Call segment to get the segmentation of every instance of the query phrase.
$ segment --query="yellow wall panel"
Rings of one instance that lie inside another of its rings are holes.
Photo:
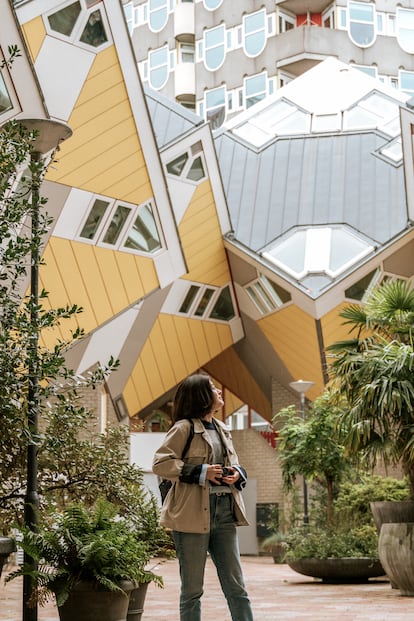
[[[28,47],[32,62],[35,62],[46,35],[46,31],[44,25],[44,23],[41,16],[39,16],[26,23],[22,28],[26,43]]]
[[[338,315],[345,307],[349,306],[349,303],[344,303],[339,305],[321,318],[321,325],[323,333],[324,344],[325,348],[337,341],[345,340],[354,337],[354,334],[349,332],[350,326],[348,325],[343,325],[344,319]]]
[[[182,342],[179,337],[176,326],[175,317],[167,314],[159,314],[157,321],[159,325],[165,345],[165,350],[169,360],[171,362],[174,375],[173,384],[169,385],[175,385],[190,372],[186,363],[186,350],[185,343]]]
[[[116,261],[123,279],[126,293],[127,293],[129,304],[134,303],[145,295],[157,288],[159,284],[153,260],[149,258],[118,251],[116,254]]]
[[[258,325],[282,360],[294,380],[301,379],[315,382],[315,386],[308,393],[309,398],[313,399],[323,391],[324,385],[322,371],[322,366],[317,335],[315,319],[293,304],[283,309],[259,321]]]
[[[68,123],[74,133],[72,138],[61,145],[58,167],[48,169],[47,179],[76,187],[138,203],[143,202],[154,195],[150,181],[145,161],[115,49],[111,46],[96,56]],[[124,179],[128,182],[124,189]]]
[[[105,281],[108,288],[108,294],[110,298],[114,316],[122,310],[126,308],[129,304],[129,298],[127,294],[125,283],[118,264],[116,258],[115,252],[109,250],[104,248],[95,247],[95,253],[99,266],[100,270],[105,276]]]
[[[107,281],[103,278],[103,274],[100,269],[95,253],[95,247],[91,245],[79,243],[74,248],[76,259],[82,274],[83,281],[88,292],[98,324],[102,324],[113,316],[113,310],[106,285]]]
[[[230,275],[225,252],[222,240],[222,236],[210,183],[208,180],[197,187],[190,204],[179,226],[179,231],[183,249],[188,267],[187,279],[212,284],[218,286],[222,286],[230,280]]]

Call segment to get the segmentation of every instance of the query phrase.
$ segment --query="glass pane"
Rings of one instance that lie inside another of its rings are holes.
[[[224,42],[224,27],[221,26],[204,32],[205,44],[206,48],[213,47],[213,46],[222,45]]]
[[[289,302],[291,299],[290,293],[280,286],[265,276],[261,274],[261,278],[266,284],[276,295],[276,299],[279,299],[282,304]]]
[[[220,293],[211,313],[210,314],[210,318],[219,320],[228,321],[235,317],[235,313],[233,305],[229,286],[227,286]]]
[[[94,204],[89,214],[85,224],[81,231],[80,236],[87,239],[93,239],[96,233],[106,211],[109,204],[109,202],[97,199]]]
[[[167,21],[168,17],[168,9],[166,0],[150,0],[150,28],[155,31],[160,31],[165,25]]]
[[[206,106],[208,108],[215,107],[220,105],[224,105],[225,101],[225,87],[221,87],[223,88],[216,89],[212,91],[206,92],[205,96]]]
[[[168,77],[168,51],[166,47],[160,49],[153,52],[150,52],[149,56],[150,74],[150,78],[151,86],[157,89],[162,88],[166,81]]]
[[[251,33],[259,29],[263,29],[265,24],[265,14],[263,10],[259,12],[245,17],[244,24],[244,29],[246,34]]]
[[[401,71],[400,74],[400,87],[401,89],[409,94],[413,94],[414,92],[414,72]],[[413,34],[413,40],[414,38],[414,32]]]
[[[144,205],[140,210],[138,215],[129,233],[126,241],[124,245],[127,248],[148,252],[153,252],[161,248],[161,244],[156,224],[150,205]]]
[[[377,270],[374,270],[358,281],[349,288],[345,290],[345,296],[348,298],[358,300],[362,300],[364,295],[370,284],[372,280],[377,273]]]
[[[350,261],[357,259],[360,254],[369,248],[368,244],[364,241],[346,232],[339,229],[333,229],[331,233],[331,254],[329,263],[329,267],[334,273]]]
[[[397,10],[397,39],[402,49],[410,54],[414,54],[414,10],[411,10],[399,8]]]
[[[204,313],[213,294],[215,290],[209,288],[204,291],[204,292],[199,303],[195,312],[195,316],[203,316]]]
[[[167,164],[167,171],[171,174],[178,176],[180,176],[187,161],[189,157],[188,153],[186,152]]]
[[[112,219],[106,231],[105,235],[103,239],[103,243],[111,244],[115,244],[131,210],[130,208],[125,206],[119,205],[116,210],[115,214]]]
[[[221,45],[205,51],[205,61],[206,67],[210,70],[215,70],[219,68],[223,62],[225,53],[224,46],[225,45]]]
[[[266,90],[266,75],[267,74],[263,73],[256,76],[246,79],[245,86],[246,92],[246,96],[251,96],[252,94],[261,93]]]
[[[198,292],[200,288],[200,287],[193,285],[190,286],[190,287],[179,310],[179,312],[183,313],[187,313],[193,302],[195,297]]]
[[[219,7],[222,2],[222,0],[204,0],[204,4],[207,9],[210,10],[214,10]]]
[[[373,22],[373,6],[368,4],[357,2],[350,2],[349,4],[350,20],[360,21],[367,22]]]
[[[49,25],[51,29],[66,36],[70,36],[81,12],[81,6],[79,0],[70,5],[53,14],[48,16]]]
[[[266,42],[266,38],[264,30],[263,30],[247,36],[246,35],[244,42],[245,53],[251,56],[256,56],[262,52],[265,46]]]
[[[205,177],[204,167],[203,166],[202,159],[201,157],[197,157],[194,161],[190,168],[188,175],[187,173],[187,178],[194,181],[198,181]]]
[[[290,238],[283,242],[268,253],[272,256],[272,257],[285,265],[292,270],[298,273],[302,272],[304,268],[305,256],[306,231],[299,231]]]
[[[7,90],[7,88],[3,78],[0,73],[0,113],[2,113],[6,111],[11,110],[13,106]]]
[[[101,15],[100,10],[96,10],[90,14],[87,24],[80,38],[81,42],[88,44],[94,47],[97,47],[108,41],[106,34]]]
[[[374,26],[360,23],[350,23],[350,34],[352,39],[357,45],[364,46],[370,45],[374,39]]]
[[[223,107],[214,109],[207,111],[207,121],[209,121],[213,130],[218,128],[224,123],[225,117],[225,107]]]
[[[260,311],[260,312],[264,314],[268,312],[266,307],[262,300],[259,298],[256,292],[253,287],[249,286],[250,287],[246,287],[246,290],[249,295]]]

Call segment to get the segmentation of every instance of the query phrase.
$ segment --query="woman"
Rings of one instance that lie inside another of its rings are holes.
[[[196,374],[188,377],[178,387],[174,400],[173,411],[174,424],[167,434],[164,442],[154,456],[153,472],[163,478],[170,479],[173,483],[162,507],[161,524],[172,531],[180,567],[181,584],[180,605],[180,621],[200,621],[204,574],[207,553],[209,552],[217,570],[222,589],[227,601],[233,621],[253,621],[253,616],[242,573],[236,530],[236,526],[247,525],[243,500],[240,491],[246,482],[246,472],[238,463],[229,431],[214,415],[224,404],[220,390],[216,388],[209,377],[203,374]],[[188,450],[183,454],[189,434],[193,434]]]

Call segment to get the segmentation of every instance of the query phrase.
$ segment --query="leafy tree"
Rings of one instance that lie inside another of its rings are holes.
[[[292,405],[282,409],[273,419],[274,425],[278,427],[279,440],[278,445],[278,455],[281,465],[285,489],[290,491],[295,483],[297,476],[303,476],[307,481],[317,480],[323,484],[327,494],[326,513],[326,524],[332,523],[333,515],[333,506],[335,487],[349,468],[350,463],[345,454],[340,431],[337,425],[338,417],[342,412],[342,408],[336,404],[328,390],[325,393],[315,400],[309,409],[306,419],[302,419],[301,413]]]
[[[413,336],[414,316],[414,291],[408,282],[399,280],[385,282],[374,289],[364,305],[350,305],[340,314],[356,336],[346,341],[337,342],[329,348],[333,358],[330,369],[335,389],[347,399],[350,408],[341,415],[341,423],[347,430],[345,445],[351,454],[360,454],[372,468],[380,459],[386,464],[401,464],[410,484],[410,496],[414,500],[414,384],[413,380],[414,362]]]
[[[99,434],[93,424],[94,413],[82,405],[82,393],[95,387],[117,368],[118,361],[111,359],[105,367],[99,367],[79,379],[66,365],[64,356],[66,349],[82,336],[82,329],[75,330],[68,341],[57,340],[53,348],[44,346],[41,336],[44,331],[56,329],[63,321],[81,313],[82,309],[76,305],[59,308],[50,307],[47,291],[40,291],[37,298],[26,292],[33,265],[42,265],[41,250],[52,221],[45,209],[46,201],[40,194],[41,183],[48,163],[33,156],[36,132],[26,130],[19,122],[8,122],[0,128],[0,415],[1,452],[0,457],[0,531],[7,533],[13,525],[23,523],[27,483],[26,479],[28,446],[35,448],[38,466],[38,486],[40,511],[61,510],[73,501],[81,501],[86,507],[92,506],[98,496],[103,496],[116,505],[121,513],[129,515],[134,521],[136,533],[147,541],[148,548],[155,554],[170,544],[170,539],[158,524],[159,511],[156,500],[145,489],[141,470],[128,462],[128,428],[115,427]],[[29,412],[35,407],[40,421],[39,432],[31,423]],[[37,217],[34,235],[31,226],[31,219]],[[32,391],[34,379],[38,382],[36,391]]]

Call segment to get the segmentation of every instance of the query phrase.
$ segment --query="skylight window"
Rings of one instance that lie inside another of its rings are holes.
[[[288,237],[270,247],[262,253],[264,257],[288,273],[307,287],[315,291],[323,287],[351,266],[375,249],[372,244],[351,231],[349,227],[344,226],[330,227],[326,226],[297,230]]]
[[[399,106],[397,102],[380,93],[374,91],[365,98],[361,100],[349,110],[344,112],[344,129],[377,128],[382,130],[391,136],[396,136],[399,132]]]

